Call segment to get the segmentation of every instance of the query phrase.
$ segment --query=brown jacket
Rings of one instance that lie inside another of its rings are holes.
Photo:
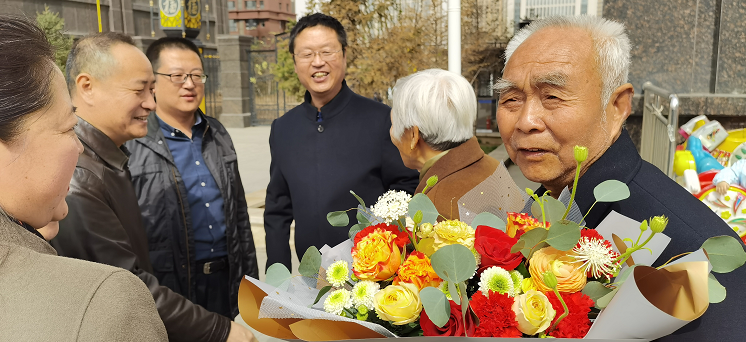
[[[142,282],[128,271],[110,266],[56,256],[54,249],[45,241],[18,225],[0,217],[0,304],[0,341],[168,341],[165,329],[159,317],[152,297]]]
[[[139,277],[149,289],[154,299],[161,318],[167,330],[170,341],[191,341],[222,342],[226,340],[230,330],[231,319],[207,310],[159,283],[154,275],[148,252],[148,240],[127,164],[128,158],[126,148],[119,148],[102,132],[80,118],[75,131],[85,148],[84,153],[79,158],[66,199],[69,207],[69,215],[60,222],[60,233],[50,242],[60,255],[124,268]]]
[[[431,166],[422,177],[415,193],[421,193],[426,184],[428,178],[434,175],[438,175],[438,181],[435,186],[427,190],[426,194],[434,204],[439,213],[447,219],[459,219],[458,200],[468,192],[494,173],[500,162],[493,158],[485,155],[475,136],[464,143],[452,149]]]

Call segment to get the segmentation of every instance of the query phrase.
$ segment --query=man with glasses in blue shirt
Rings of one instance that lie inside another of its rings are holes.
[[[228,132],[217,120],[202,113],[199,106],[203,98],[206,78],[198,48],[188,39],[167,37],[154,42],[147,50],[146,55],[152,64],[156,80],[155,87],[156,109],[148,117],[148,132],[146,136],[129,142],[127,146],[132,153],[129,162],[133,183],[138,199],[149,241],[150,256],[154,271],[161,283],[209,310],[231,318],[238,315],[237,298],[240,281],[245,275],[258,276],[256,253],[248,216],[244,190],[238,170],[236,153]]]

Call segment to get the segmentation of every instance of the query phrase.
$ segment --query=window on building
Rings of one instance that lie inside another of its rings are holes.
[[[257,21],[255,20],[246,20],[246,30],[253,30],[257,28]]]
[[[264,9],[264,1],[260,0],[259,3],[259,7],[260,9]]]
[[[245,9],[249,10],[256,9],[256,0],[251,0],[253,1],[244,1],[244,5]]]
[[[238,31],[237,26],[237,24],[235,20],[229,20],[229,28],[231,32],[235,32]]]
[[[229,1],[228,4],[228,9],[231,10],[235,10],[235,2],[233,1]]]
[[[279,9],[281,12],[282,8],[282,3],[281,2],[277,5],[279,5]]]

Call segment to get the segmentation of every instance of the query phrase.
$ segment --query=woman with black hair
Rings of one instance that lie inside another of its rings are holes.
[[[67,206],[64,200],[78,157],[84,149],[73,130],[77,121],[63,75],[54,63],[54,51],[41,30],[26,19],[0,14],[0,341],[167,341],[166,331],[156,311],[153,298],[143,282],[126,270],[94,263],[60,257],[36,229],[61,219],[67,214]],[[45,230],[45,237],[50,240],[57,232]]]

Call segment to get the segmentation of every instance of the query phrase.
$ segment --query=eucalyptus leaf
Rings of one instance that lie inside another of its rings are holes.
[[[361,223],[367,225],[365,226],[370,225],[370,221],[368,219],[362,212],[358,210],[356,217],[358,221],[358,223]]]
[[[455,244],[445,246],[437,250],[431,257],[431,263],[434,270],[439,277],[451,283],[458,283],[466,280],[473,276],[477,266],[475,257],[467,247],[459,244]],[[452,292],[452,298],[454,293],[459,292]]]
[[[289,281],[292,276],[290,272],[283,264],[279,263],[275,263],[267,269],[265,278],[265,282],[270,285],[283,290],[287,290],[289,285]]]
[[[712,303],[720,303],[725,299],[726,295],[726,288],[722,286],[712,273],[710,273],[708,278],[708,282],[709,302]]]
[[[551,223],[560,220],[564,215],[566,207],[562,202],[549,196],[544,196],[539,198],[544,204],[544,210],[546,221]],[[531,210],[534,217],[541,221],[542,217],[541,214],[541,209],[538,202],[533,202]]]
[[[598,299],[608,294],[614,290],[606,287],[602,283],[595,281],[589,281],[585,286],[581,292],[586,295],[592,299],[594,303],[598,301]]]
[[[635,264],[635,265],[628,267],[623,270],[621,274],[614,279],[614,282],[617,286],[617,288],[621,286],[632,272],[634,268],[638,266],[638,264]]]
[[[348,233],[350,240],[354,240],[355,235],[359,232],[366,228],[368,225],[360,223],[358,224],[356,224],[351,227]]]
[[[539,244],[547,238],[548,232],[546,229],[540,228],[535,228],[523,234],[515,246],[511,248],[511,252],[514,253],[520,250],[523,255],[528,259],[531,249]],[[516,247],[520,248],[514,251],[513,251]]]
[[[350,190],[350,192],[359,202],[363,207],[367,207],[365,203],[362,198],[357,195],[354,191]]]
[[[560,220],[560,221],[553,223],[548,232],[546,240],[547,243],[558,250],[567,251],[573,248],[578,242],[581,236],[580,227],[577,223],[567,220]]]
[[[596,308],[601,310],[607,307],[610,302],[619,290],[619,286],[617,288],[612,290],[612,291],[598,299],[596,302],[595,306]]]
[[[461,303],[460,298],[460,294],[454,282],[449,281],[448,284],[449,293],[450,293],[452,300],[458,305],[462,304]],[[450,309],[449,312],[450,314]]]
[[[448,321],[450,317],[450,305],[448,300],[444,293],[438,289],[433,287],[425,287],[420,292],[420,299],[429,319],[437,326],[442,328]]]
[[[437,223],[437,219],[439,214],[436,208],[430,199],[424,194],[418,193],[410,200],[408,208],[408,215],[413,218],[417,211],[421,211],[423,215],[422,223],[430,223],[434,225]]]
[[[730,236],[718,236],[707,239],[703,244],[702,247],[705,251],[713,268],[712,271],[718,273],[728,273],[740,267],[746,263],[746,253],[743,248],[743,243]]]
[[[620,181],[611,179],[603,182],[599,184],[595,187],[593,192],[595,198],[597,202],[615,202],[623,200],[629,198],[630,194],[628,186],[624,183]]]
[[[316,274],[318,274],[321,264],[321,254],[318,249],[314,246],[310,246],[306,251],[303,256],[301,260],[299,265],[298,270],[300,274],[306,277],[315,278]]]
[[[475,217],[472,221],[470,225],[475,229],[479,226],[487,226],[493,228],[498,229],[505,232],[506,228],[506,223],[501,219],[495,215],[491,213],[487,212],[482,212]]]
[[[325,294],[331,290],[332,288],[331,284],[323,287],[322,288],[317,295],[312,305],[314,305],[318,303],[319,301],[323,296]]]
[[[524,249],[526,242],[525,240],[521,240],[519,239],[511,248],[510,252],[512,253],[516,253],[522,251],[520,250]]]
[[[335,227],[344,227],[348,225],[349,223],[349,218],[346,211],[335,211],[327,214],[327,219],[330,224]]]

